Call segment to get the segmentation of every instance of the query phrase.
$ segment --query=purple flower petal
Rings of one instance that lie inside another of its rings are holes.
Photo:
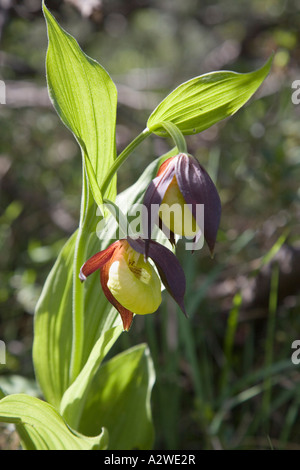
[[[149,242],[154,224],[156,223],[158,226],[159,220],[159,207],[162,201],[166,191],[172,180],[174,176],[175,172],[175,166],[171,161],[164,171],[158,176],[152,180],[147,189],[144,196],[143,202],[144,210],[142,215],[142,219],[143,231],[145,239],[144,252],[146,260],[148,256]],[[145,232],[144,230],[145,226],[146,228]]]
[[[175,235],[173,231],[165,225],[163,221],[162,221],[160,217],[159,218],[158,225],[160,230],[167,236],[169,240],[173,247],[174,246],[176,245]]]
[[[221,204],[218,192],[214,184],[209,175],[194,157],[184,154],[180,154],[176,160],[175,174],[179,188],[187,204],[192,205],[192,213],[198,224],[201,228],[201,223],[197,219],[197,213],[196,208],[197,204],[204,204],[204,237],[210,249],[211,253],[213,253],[221,215]],[[195,239],[200,236],[200,232]]]

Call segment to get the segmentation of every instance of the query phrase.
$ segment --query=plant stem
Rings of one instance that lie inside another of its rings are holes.
[[[151,133],[148,128],[145,128],[142,133],[139,134],[121,153],[114,162],[109,171],[100,189],[103,197],[104,197],[107,190],[110,182],[114,175],[130,154],[140,143],[148,137]]]
[[[84,328],[83,303],[84,299],[83,292],[83,286],[80,285],[80,281],[78,275],[82,263],[80,260],[84,257],[83,252],[83,231],[81,227],[78,232],[75,249],[74,266],[73,289],[73,335],[72,352],[70,368],[70,383],[72,383],[80,372],[81,362],[83,348]]]
[[[73,323],[72,348],[71,361],[69,375],[70,383],[72,383],[80,372],[82,356],[84,335],[84,314],[83,310],[84,304],[84,291],[79,278],[79,272],[85,258],[88,234],[86,232],[86,226],[88,219],[89,208],[92,203],[86,175],[85,165],[83,159],[83,184],[80,219],[79,227],[76,242],[74,256],[73,289]]]
[[[174,142],[177,147],[179,153],[183,153],[187,154],[187,147],[186,142],[184,136],[177,126],[171,122],[168,122],[162,121],[150,129],[151,132],[155,132],[155,130],[160,128],[163,127],[166,131],[172,138]]]
[[[187,148],[185,139],[183,135],[176,125],[170,122],[162,122],[150,129],[146,128],[121,152],[111,167],[100,189],[103,197],[104,198],[110,182],[113,177],[120,167],[136,147],[152,133],[155,129],[163,127],[166,131],[172,138],[174,142],[178,149],[179,153],[187,153]]]

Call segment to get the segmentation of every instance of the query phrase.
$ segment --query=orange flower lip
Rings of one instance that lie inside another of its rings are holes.
[[[169,187],[172,183],[174,177],[176,177],[177,184],[180,192],[184,200],[191,208],[193,217],[200,228],[201,224],[198,212],[196,208],[198,204],[204,205],[204,237],[212,254],[213,253],[221,215],[221,202],[216,188],[208,173],[193,156],[181,153],[166,160],[160,167],[156,176],[152,181],[146,190],[143,203],[146,208],[147,219],[146,224],[147,229],[146,238],[150,240],[154,223],[157,223],[158,215],[151,208],[152,205],[158,208],[157,212]],[[194,238],[195,244],[201,235],[201,230],[199,229]],[[171,243],[175,243],[175,237],[171,230],[170,237]],[[146,258],[148,251],[148,242],[146,242],[145,251]],[[163,225],[159,219],[160,228],[163,229]],[[174,203],[179,202],[174,199]]]
[[[81,282],[85,281],[87,277],[99,269],[100,271],[100,280],[104,294],[108,300],[118,311],[122,319],[124,330],[128,331],[132,323],[134,313],[150,313],[155,310],[138,312],[134,312],[124,306],[113,289],[110,280],[111,268],[114,263],[119,260],[123,261],[123,267],[128,262],[127,258],[128,252],[133,253],[133,258],[138,258],[145,253],[145,240],[140,238],[136,239],[128,238],[114,242],[107,248],[97,253],[87,260],[81,268],[79,275]],[[167,248],[152,240],[148,248],[149,256],[153,261],[159,274],[160,278],[167,290],[177,303],[185,315],[184,298],[186,284],[184,273],[175,255]],[[160,294],[160,288],[157,284],[158,280],[157,275],[149,263],[142,260],[138,266],[132,258],[127,267],[138,279],[140,276],[141,270],[140,265],[144,266],[146,275],[152,274],[156,291],[149,295],[154,297],[153,309],[157,309],[158,289]],[[123,293],[124,303],[128,302],[130,305],[134,305],[139,294],[138,290],[139,286],[134,283],[133,288],[132,298],[130,298],[130,287]]]

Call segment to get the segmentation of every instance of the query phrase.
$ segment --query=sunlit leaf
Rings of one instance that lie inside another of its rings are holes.
[[[116,155],[115,140],[115,134],[117,95],[116,87],[108,74],[102,66],[83,52],[74,38],[61,28],[44,4],[43,8],[48,30],[48,46],[46,64],[48,88],[50,97],[57,112],[64,123],[72,132],[81,146],[91,189],[96,202],[100,206],[102,198],[99,188]],[[116,194],[116,180],[114,177],[105,196],[114,199]]]
[[[150,397],[155,378],[155,373],[147,345],[139,345],[116,356],[103,364],[92,382],[78,428],[81,432],[87,435],[94,435],[99,432],[100,425],[108,429],[109,437],[109,449],[115,450],[140,449],[148,449],[152,447],[154,435],[151,416]]]
[[[0,400],[0,422],[14,423],[19,434],[24,449],[29,450],[102,450],[107,448],[108,440],[108,433],[104,428],[100,429],[97,436],[89,437],[80,434],[72,430],[65,422],[61,416],[53,406],[35,397],[23,394],[10,395]]]
[[[233,115],[239,108],[245,104],[256,91],[269,73],[272,61],[272,56],[261,69],[248,73],[237,73],[229,71],[217,71],[205,74],[194,78],[180,85],[165,98],[157,107],[150,116],[147,123],[149,130],[154,132],[159,135],[166,136],[166,132],[160,125],[161,121],[171,122],[177,126],[182,133],[187,135],[198,133],[229,116]]]
[[[98,370],[102,361],[113,345],[122,331],[122,325],[107,330],[102,334],[96,343],[85,365],[76,379],[66,391],[62,399],[60,409],[62,414],[68,423],[70,425],[76,428],[81,417],[90,388],[90,385]]]
[[[33,358],[36,376],[44,395],[47,401],[58,407],[60,402],[61,397],[69,384],[69,365],[71,356],[72,334],[72,289],[73,275],[72,270],[76,237],[76,231],[70,238],[63,248],[52,269],[45,283],[35,311],[34,326]]]

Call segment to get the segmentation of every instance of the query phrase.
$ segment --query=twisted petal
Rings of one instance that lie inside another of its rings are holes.
[[[170,295],[173,297],[186,317],[187,315],[184,304],[184,297],[186,285],[185,276],[177,257],[168,249],[162,245],[152,240],[148,246],[148,253],[150,258],[152,259],[156,266],[162,281]],[[148,240],[138,239],[134,239],[128,238],[128,242],[133,249],[139,253],[144,254],[145,250],[145,244]]]
[[[169,240],[173,247],[174,246],[176,245],[175,237],[175,233],[172,230],[171,228],[167,227],[161,219],[159,216],[159,218],[158,225],[161,231],[162,229],[163,233],[167,234]]]
[[[187,204],[191,205],[194,218],[201,228],[201,221],[197,219],[197,212],[196,208],[197,204],[204,204],[204,237],[210,249],[211,253],[213,253],[221,215],[221,202],[215,185],[206,171],[194,157],[184,154],[180,154],[176,160],[175,172],[179,188]],[[201,235],[199,232],[196,237]]]
[[[119,241],[112,243],[108,248],[97,253],[87,260],[83,265],[80,270],[79,277],[82,282],[85,281],[88,276],[97,270],[103,267],[110,259],[119,245]]]

